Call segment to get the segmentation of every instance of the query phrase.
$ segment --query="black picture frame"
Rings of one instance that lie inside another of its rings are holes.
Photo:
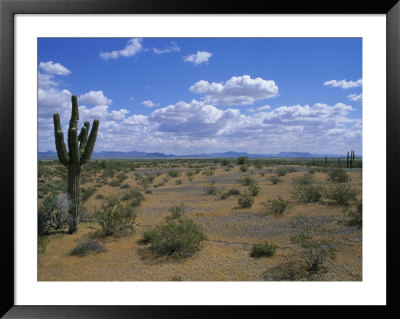
[[[244,317],[260,314],[264,316],[280,317],[288,315],[303,317],[325,316],[339,318],[369,316],[383,318],[399,317],[398,294],[399,281],[397,260],[399,239],[398,223],[399,204],[397,198],[399,152],[400,120],[400,0],[297,0],[263,1],[249,0],[238,2],[234,1],[206,0],[199,2],[179,0],[9,0],[0,0],[0,179],[2,187],[0,212],[1,238],[1,303],[0,314],[6,318],[159,318],[170,317],[195,318],[216,317],[223,318],[237,315]],[[263,14],[385,14],[387,23],[387,103],[386,107],[387,115],[386,163],[387,193],[386,211],[387,225],[387,306],[211,306],[17,306],[14,302],[14,179],[15,170],[14,137],[14,14],[44,14],[149,14],[226,14],[230,13]]]

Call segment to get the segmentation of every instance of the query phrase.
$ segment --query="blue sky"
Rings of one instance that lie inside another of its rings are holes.
[[[101,121],[95,150],[162,152],[181,155],[206,152],[243,151],[251,153],[274,153],[284,151],[345,154],[350,149],[362,154],[362,39],[355,38],[124,38],[40,38],[38,43],[38,127],[39,151],[55,150],[52,114],[59,112],[66,133],[71,109],[71,93],[78,96],[81,122],[97,118]]]

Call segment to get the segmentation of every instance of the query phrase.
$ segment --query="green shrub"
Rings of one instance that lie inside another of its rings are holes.
[[[267,179],[274,185],[276,185],[278,183],[283,182],[281,181],[283,180],[278,177],[274,175],[271,176]]]
[[[345,210],[344,212],[345,214],[348,218],[349,219],[348,224],[351,226],[355,226],[361,228],[362,226],[362,200],[358,200],[355,204],[354,207],[350,207]]]
[[[67,224],[68,216],[68,210],[70,203],[68,199],[68,195],[64,193],[57,193],[53,192],[44,199],[42,204],[38,211],[38,234],[41,235],[48,234],[50,230],[58,230],[63,228]]]
[[[131,207],[135,207],[139,206],[144,199],[145,199],[143,194],[142,193],[139,189],[133,189],[126,193],[122,196],[121,201],[130,201],[130,205]]]
[[[295,197],[296,197],[298,201],[306,203],[311,203],[318,202],[321,200],[322,196],[324,190],[323,190],[322,186],[312,185],[303,185],[299,184],[301,185],[296,185],[293,190],[293,193]]]
[[[256,244],[253,245],[250,254],[250,256],[255,258],[266,257],[270,257],[274,255],[278,246],[275,245],[270,243],[267,241],[264,242]]]
[[[245,176],[236,180],[240,185],[245,186],[249,186],[253,184],[256,184],[257,183],[255,179],[249,176]]]
[[[249,193],[245,192],[247,193],[240,194],[238,198],[238,204],[240,208],[249,208],[253,205],[254,201],[254,200],[253,196]]]
[[[100,194],[97,194],[95,198],[98,199],[104,199],[104,195]]]
[[[239,195],[240,193],[240,191],[236,189],[230,189],[226,191],[221,193],[220,195],[220,199],[223,200],[229,197],[230,196],[235,195]]]
[[[333,168],[335,169],[331,169],[328,173],[328,180],[332,182],[339,183],[344,183],[350,181],[350,176],[346,173],[344,169],[340,168]]]
[[[213,184],[215,184],[215,181],[212,181],[204,187],[204,190],[207,195],[213,195],[217,194],[217,187]]]
[[[181,179],[177,179],[176,181],[176,185],[181,185],[183,181]]]
[[[220,160],[221,166],[227,166],[231,164],[231,160],[229,159],[224,158]]]
[[[257,183],[253,183],[255,184],[250,184],[249,187],[249,191],[252,196],[257,196],[259,193],[261,188],[259,187]]]
[[[117,187],[121,185],[121,181],[118,180],[118,179],[114,179],[110,181],[109,184],[110,186]]]
[[[78,244],[70,253],[70,255],[77,256],[81,257],[89,255],[91,253],[97,253],[104,252],[105,250],[104,246],[96,240],[90,238],[85,241]]]
[[[314,176],[309,174],[304,174],[303,176],[296,178],[293,180],[294,184],[301,185],[310,185],[314,184]]]
[[[266,215],[280,215],[282,214],[288,209],[289,205],[289,201],[287,201],[278,196],[278,198],[277,199],[269,200],[266,202],[262,203],[263,209]]]
[[[243,165],[247,163],[248,161],[248,157],[246,156],[239,156],[236,161],[238,165]]]
[[[121,189],[125,189],[130,188],[130,185],[127,183],[124,184],[120,186]]]
[[[248,166],[246,165],[241,165],[240,167],[240,171],[245,172],[248,170]]]
[[[351,203],[356,201],[357,197],[357,191],[349,186],[350,185],[342,184],[338,184],[331,187],[331,188],[326,191],[326,198],[327,198],[333,201],[338,205],[347,207],[351,205]]]
[[[136,214],[132,208],[124,206],[118,201],[114,199],[110,199],[106,205],[103,205],[101,209],[95,211],[95,217],[97,221],[101,227],[104,235],[107,236],[121,235],[133,229],[136,216]]]
[[[291,226],[297,232],[289,238],[295,246],[295,251],[306,264],[309,271],[316,271],[319,269],[319,265],[323,264],[328,259],[335,259],[336,244],[331,235],[326,235],[321,227],[317,226],[313,219],[305,216],[300,215],[291,219]]]
[[[172,178],[175,178],[179,176],[181,174],[177,171],[175,170],[171,170],[169,171],[168,172],[168,176]]]
[[[209,176],[213,176],[214,174],[214,170],[212,169],[207,169],[208,170],[204,170],[202,173],[202,175]]]
[[[170,213],[169,219],[177,219],[184,216],[185,210],[184,204],[183,202],[178,205],[175,205],[171,207],[168,209]]]
[[[171,255],[179,257],[188,257],[193,255],[196,251],[200,250],[201,241],[207,240],[200,226],[190,219],[168,219],[166,223],[158,225],[144,233],[143,241],[150,244],[150,250],[159,255]]]

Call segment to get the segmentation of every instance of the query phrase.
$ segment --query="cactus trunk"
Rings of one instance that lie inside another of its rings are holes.
[[[77,232],[78,228],[79,221],[80,201],[80,165],[68,165],[68,194],[71,201],[69,209],[69,233],[71,234]]]
[[[79,135],[77,133],[79,116],[79,112],[77,99],[76,95],[72,95],[72,112],[68,132],[68,145],[69,151],[68,153],[64,141],[64,136],[61,125],[60,117],[58,113],[53,114],[54,126],[55,140],[58,157],[61,163],[68,168],[68,188],[67,188],[70,201],[68,225],[69,223],[69,233],[74,233],[78,230],[80,206],[80,181],[81,165],[83,165],[90,160],[95,143],[99,124],[98,119],[94,120],[92,129],[88,138],[88,135],[90,126],[90,122],[85,122]]]

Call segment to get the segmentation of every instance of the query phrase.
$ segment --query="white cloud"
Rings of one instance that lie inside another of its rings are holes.
[[[358,95],[357,94],[353,94],[347,95],[347,98],[351,101],[358,102],[362,102],[362,93]]]
[[[178,46],[176,42],[172,41],[171,40],[171,45],[168,47],[164,49],[161,49],[153,48],[153,52],[160,55],[161,54],[173,52],[179,52],[181,50]]]
[[[104,104],[108,104],[108,105],[112,103],[112,100],[108,99],[105,95],[104,97],[103,91],[99,90],[101,91],[90,91],[84,94],[79,96],[78,101],[80,103],[97,105]]]
[[[63,66],[59,63],[54,63],[53,61],[49,61],[47,62],[40,62],[39,64],[39,68],[43,70],[45,72],[50,74],[61,75],[67,75],[71,73],[67,68]]]
[[[259,107],[255,110],[262,112],[262,111],[266,111],[270,109],[271,108],[270,105],[265,105],[260,107]]]
[[[39,71],[38,74],[38,87],[44,89],[50,88],[52,87],[56,87],[60,84],[58,82],[54,80],[54,76],[51,74],[44,74]]]
[[[153,107],[158,106],[161,104],[157,103],[152,102],[154,101],[148,100],[146,100],[140,103],[145,106],[150,108]]]
[[[134,126],[148,125],[149,124],[148,119],[148,117],[143,115],[137,115],[135,114],[125,119],[124,120],[122,123],[123,125]]]
[[[58,112],[61,116],[67,110],[71,108],[71,93],[67,90],[59,90],[55,88],[51,88],[47,89],[39,88],[38,91],[38,113],[40,117],[52,117],[54,113]]]
[[[339,87],[343,89],[347,89],[351,88],[358,87],[362,86],[362,79],[360,79],[354,82],[354,81],[339,80],[341,81],[333,80],[327,81],[323,83],[326,86]]]
[[[100,52],[99,57],[103,59],[104,60],[112,59],[116,59],[121,56],[126,57],[130,57],[135,55],[141,51],[142,49],[142,39],[140,38],[133,38],[128,41],[127,45],[124,49],[120,50],[114,50],[110,52]]]
[[[199,94],[204,94],[206,101],[210,102],[216,105],[232,106],[233,105],[250,105],[259,100],[272,98],[278,95],[278,87],[273,80],[265,80],[260,77],[253,79],[248,75],[245,75],[237,77],[233,77],[224,83],[218,83],[214,82],[210,84],[208,81],[203,80],[199,81],[189,88],[191,92]]]
[[[196,54],[192,54],[184,57],[184,61],[194,63],[195,65],[199,65],[199,64],[208,62],[208,61],[213,54],[205,51],[197,51],[197,53]]]

